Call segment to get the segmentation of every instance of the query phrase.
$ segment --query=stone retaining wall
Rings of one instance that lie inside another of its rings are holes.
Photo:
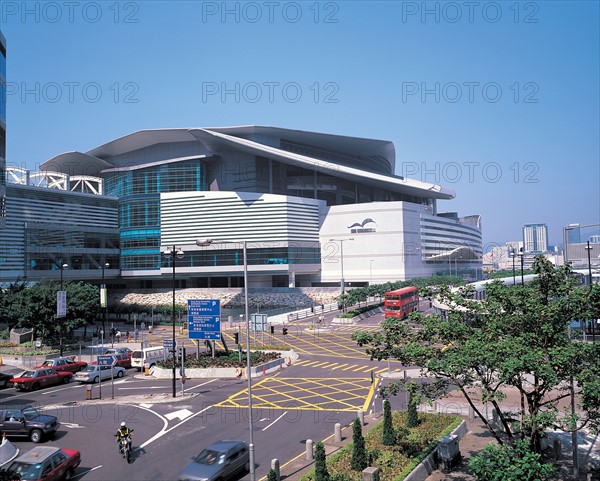
[[[434,470],[437,469],[437,448],[435,448],[420,464],[416,466],[414,470],[406,477],[404,481],[425,481]],[[449,434],[457,436],[459,441],[464,437],[468,430],[466,422],[464,420]]]
[[[250,288],[248,294],[249,307],[271,307],[292,306],[296,305],[303,306],[314,304],[327,304],[332,303],[340,296],[339,288]],[[245,306],[243,288],[189,288],[187,289],[176,289],[175,294],[175,301],[177,305],[186,305],[188,299],[220,299],[222,307],[236,308]],[[126,304],[136,304],[149,306],[166,305],[171,305],[173,301],[173,290],[167,289],[155,289],[136,293],[114,290],[110,294],[111,299]]]

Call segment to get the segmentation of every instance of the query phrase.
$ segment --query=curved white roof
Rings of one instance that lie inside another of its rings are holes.
[[[118,166],[110,158],[158,144],[184,142],[198,142],[206,148],[216,152],[224,150],[236,150],[272,158],[287,164],[298,165],[308,169],[316,170],[351,180],[359,180],[364,183],[409,195],[424,196],[439,199],[451,199],[455,197],[454,191],[435,184],[400,177],[392,174],[395,164],[395,151],[393,143],[388,141],[344,136],[262,126],[239,126],[235,127],[145,130],[132,133],[109,142],[84,153],[70,152],[56,156],[42,165],[42,170],[60,171],[72,175],[97,175],[102,171],[108,171]],[[381,165],[389,165],[390,174],[377,173],[346,165],[340,162],[322,160],[307,155],[303,155],[279,148],[279,139],[307,146],[366,158],[373,157],[382,161]],[[169,162],[181,159],[164,159],[164,162]]]

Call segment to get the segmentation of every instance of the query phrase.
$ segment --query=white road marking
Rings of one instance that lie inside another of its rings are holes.
[[[70,428],[75,428],[73,429],[80,428],[85,428],[85,426],[82,426],[76,423],[61,422],[61,426],[64,426]]]
[[[192,415],[193,413],[187,409],[183,409],[176,411],[166,414],[165,417],[166,418],[171,421],[172,420],[176,418],[178,418],[183,421],[186,418]]]
[[[100,465],[93,467],[88,470],[73,476],[71,479],[73,479],[84,475],[90,472],[100,468],[103,466],[101,465]]]
[[[169,429],[165,429],[168,424],[168,422],[164,417],[157,413],[146,408],[143,408],[155,414],[163,419],[165,423],[165,426],[162,431],[158,433],[151,438],[147,441],[135,449],[136,450],[142,449],[164,435],[177,428],[182,424],[197,416],[214,407],[214,405],[210,405],[204,409],[188,417],[184,420],[178,423]]]
[[[210,380],[205,382],[197,385],[196,386],[192,386],[184,390],[186,392],[196,388],[201,387],[205,385],[216,381],[218,379],[212,379]]]
[[[140,387],[130,387],[118,388],[121,390],[131,390],[150,389],[168,389],[167,387],[155,386],[142,386]]]
[[[267,429],[273,425],[280,419],[287,414],[287,411],[282,414],[276,419],[271,423],[264,428],[263,427],[262,431],[266,431]]]

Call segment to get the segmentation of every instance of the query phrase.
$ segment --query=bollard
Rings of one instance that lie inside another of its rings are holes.
[[[92,398],[92,386],[91,384],[86,386],[86,400],[91,400]]]
[[[311,461],[313,461],[314,457],[313,445],[313,441],[311,439],[307,439],[306,442],[306,452],[305,457],[306,455],[306,460]]]
[[[338,443],[342,441],[341,426],[341,424],[340,423],[336,423],[334,427],[334,434],[335,442],[339,442]]]
[[[150,373],[150,367],[149,363],[145,363],[144,366],[144,372],[145,376],[148,376]]]
[[[361,476],[362,481],[379,481],[380,477],[380,472],[379,468],[373,467],[367,467],[362,471]]]
[[[179,334],[182,335],[183,333],[183,328],[181,325],[179,328]]]
[[[275,471],[277,481],[280,481],[281,478],[280,473],[280,467],[279,460],[275,458],[271,460],[271,469]]]
[[[364,420],[364,412],[361,408],[359,411],[358,409],[357,415],[360,421],[362,427],[363,426],[365,425]]]

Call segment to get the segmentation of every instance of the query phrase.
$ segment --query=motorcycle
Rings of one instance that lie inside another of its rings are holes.
[[[127,464],[131,462],[131,452],[132,448],[131,443],[131,437],[127,436],[128,437],[122,438],[119,442],[119,449],[122,456],[127,460]]]

